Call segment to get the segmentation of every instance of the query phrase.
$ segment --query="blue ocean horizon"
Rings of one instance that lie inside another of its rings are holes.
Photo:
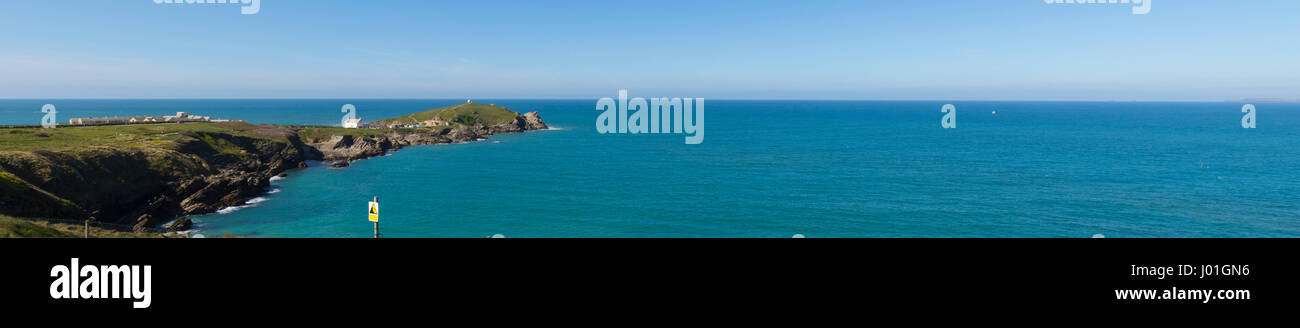
[[[1258,129],[1241,128],[1242,103],[1128,102],[707,100],[704,143],[685,145],[681,134],[635,135],[596,133],[595,99],[475,99],[521,112],[538,111],[552,130],[491,136],[491,141],[460,144],[416,146],[333,170],[317,165],[288,172],[268,193],[243,206],[193,218],[204,235],[231,234],[255,237],[370,237],[365,204],[377,195],[382,207],[381,232],[387,237],[643,237],[902,237],[1170,237],[1300,237],[1300,175],[1295,168],[1300,161],[1300,103],[1256,103]],[[355,104],[358,116],[368,121],[462,103],[465,99],[77,100],[0,100],[0,124],[39,124],[41,104],[56,104],[60,123],[74,117],[171,114],[178,111],[263,124],[339,124],[342,104]],[[942,105],[956,105],[958,129],[941,128]]]

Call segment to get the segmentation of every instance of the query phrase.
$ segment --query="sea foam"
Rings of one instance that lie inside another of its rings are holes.
[[[220,209],[216,212],[219,214],[228,214],[245,208],[249,208],[257,206],[257,204],[268,200],[268,198],[262,197],[257,197],[247,201],[244,205],[228,207]]]

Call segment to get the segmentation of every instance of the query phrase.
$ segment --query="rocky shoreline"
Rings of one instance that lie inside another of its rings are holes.
[[[335,162],[331,167],[341,167],[352,161],[383,155],[392,150],[415,145],[442,144],[475,141],[494,134],[548,129],[536,111],[518,116],[509,124],[463,126],[438,129],[391,129],[376,135],[333,134],[306,139],[296,130],[284,127],[256,126],[244,135],[182,131],[177,138],[179,146],[175,150],[94,148],[70,154],[61,152],[37,151],[26,153],[11,152],[0,158],[0,167],[20,179],[11,192],[0,193],[0,204],[16,203],[23,206],[5,206],[6,214],[21,217],[56,217],[62,219],[87,219],[132,226],[138,230],[151,229],[172,218],[212,213],[223,208],[243,205],[249,200],[264,194],[270,186],[270,179],[294,168],[305,168],[310,160]]]
[[[432,133],[412,133],[390,132],[378,137],[362,138],[346,135],[334,135],[327,139],[319,140],[305,140],[305,145],[311,149],[308,159],[343,163],[383,155],[389,151],[415,145],[442,144],[474,141],[484,137],[499,133],[510,133],[537,130],[543,130],[548,128],[535,111],[518,116],[513,123],[487,126],[479,123],[471,127],[437,129]]]

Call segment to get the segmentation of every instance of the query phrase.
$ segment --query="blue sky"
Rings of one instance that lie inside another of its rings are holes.
[[[1158,0],[1148,15],[1131,15],[1130,5],[1045,4],[1043,0],[707,1],[352,1],[263,0],[258,15],[240,15],[238,5],[161,5],[150,0],[56,1],[4,1],[0,23],[0,98],[600,98],[628,88],[633,95],[749,99],[1025,100],[1148,100],[1213,101],[1252,97],[1300,97],[1300,0]]]

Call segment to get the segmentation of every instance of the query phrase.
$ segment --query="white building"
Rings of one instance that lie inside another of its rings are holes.
[[[343,127],[346,128],[359,128],[362,122],[362,118],[349,118],[344,120]]]

